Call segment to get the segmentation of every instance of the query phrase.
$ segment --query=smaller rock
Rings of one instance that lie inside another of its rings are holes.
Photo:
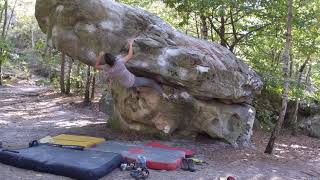
[[[113,111],[113,101],[112,97],[109,93],[105,93],[101,98],[99,102],[99,109],[102,113],[103,112],[108,115],[111,115]]]
[[[308,120],[306,119],[301,122],[300,127],[307,135],[311,137],[320,138],[320,115],[316,115],[318,116],[312,116],[308,118]]]

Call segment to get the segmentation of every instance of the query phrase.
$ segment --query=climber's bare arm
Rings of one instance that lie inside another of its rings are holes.
[[[123,60],[126,64],[133,56],[133,46],[132,48],[134,40],[135,39],[130,39],[128,42],[129,46],[129,50],[127,55],[123,58]]]
[[[103,57],[105,53],[104,51],[101,51],[97,57],[96,56],[96,61],[95,68],[98,70],[102,70],[102,65],[100,64],[101,60]]]

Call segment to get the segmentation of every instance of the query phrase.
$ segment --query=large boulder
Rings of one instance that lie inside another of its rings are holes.
[[[127,65],[130,71],[137,75],[152,78],[162,84],[165,91],[175,97],[172,101],[164,101],[151,89],[139,87],[138,91],[122,88],[114,82],[112,86],[113,108],[111,122],[116,127],[124,129],[170,134],[179,130],[188,133],[206,133],[213,137],[221,138],[231,143],[245,143],[249,141],[255,114],[255,109],[248,105],[253,94],[261,89],[262,83],[258,75],[239,59],[234,56],[232,52],[218,44],[197,39],[186,35],[172,28],[158,17],[143,10],[107,0],[37,0],[35,13],[40,27],[47,34],[48,44],[87,64],[91,65],[95,64],[95,57],[99,51],[104,50],[116,54],[125,53],[127,49],[127,39],[137,37],[134,46],[134,57]]]

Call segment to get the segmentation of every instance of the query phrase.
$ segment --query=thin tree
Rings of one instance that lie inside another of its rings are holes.
[[[5,7],[4,7],[2,8],[1,8],[0,21],[1,24],[3,17],[3,13],[5,9]]]
[[[7,14],[8,6],[8,2],[9,1],[5,0],[4,9],[4,20],[2,29],[2,33],[1,40],[4,41],[5,41],[5,33],[7,22]],[[2,84],[2,65],[4,60],[2,59],[0,59],[0,87]],[[1,49],[0,52],[3,53],[3,49]],[[2,20],[2,17],[1,18]]]
[[[68,68],[67,72],[66,85],[65,93],[68,94],[70,94],[71,90],[71,75],[73,63],[73,59],[69,57],[68,60]]]
[[[199,27],[198,18],[196,13],[195,12],[194,18],[196,29],[197,38],[200,38]]]
[[[84,102],[85,104],[89,104],[91,101],[90,96],[90,92],[91,76],[91,69],[89,65],[87,67],[87,76],[85,90],[84,98]]]
[[[31,46],[33,50],[35,47],[35,40],[34,33],[33,26],[31,26]]]
[[[91,100],[94,100],[95,96],[95,92],[96,80],[96,69],[94,69],[94,73],[92,79],[91,95]]]
[[[297,118],[299,106],[301,97],[301,92],[300,94],[301,88],[301,83],[302,77],[304,70],[308,63],[310,59],[310,54],[305,61],[301,66],[299,69],[298,74],[299,72],[298,78],[296,92],[297,90],[295,102],[295,107],[293,116],[292,120],[293,128],[292,134],[295,135],[297,135],[298,129],[298,125]]]
[[[5,35],[7,23],[8,9],[8,0],[5,0],[4,9],[4,14],[5,12],[4,17],[4,21],[2,29],[2,40],[6,39],[5,38]]]
[[[7,29],[5,35],[6,36],[7,36],[11,23],[12,18],[16,7],[17,1],[18,0],[15,0],[15,2],[13,8],[12,7],[11,12],[9,20],[7,27]]]
[[[80,85],[81,81],[80,78],[81,80],[80,71],[81,66],[80,68],[81,64],[80,61],[78,61],[76,71],[76,76],[77,78],[75,83],[75,87],[78,91],[80,89]]]
[[[202,15],[200,16],[201,22],[201,35],[202,39],[207,40],[208,40],[208,29],[207,20],[206,16]]]
[[[306,90],[310,92],[311,90],[312,85],[311,87],[311,82],[312,68],[312,63],[309,63],[309,67],[308,68],[305,83],[306,81],[305,85],[306,83]]]
[[[65,93],[66,92],[65,89],[65,61],[66,57],[65,53],[62,52],[61,57],[61,61],[60,76],[60,89],[61,93]]]
[[[292,40],[292,33],[291,35],[292,30],[292,26],[293,8],[293,0],[287,0],[287,20],[286,24],[287,28],[286,37],[286,42],[284,51],[283,56],[283,68],[284,76],[283,74],[284,80],[284,87],[282,100],[282,104],[280,114],[275,127],[271,135],[270,139],[266,148],[265,153],[271,154],[273,150],[276,138],[279,136],[287,109],[287,105],[289,89],[289,73],[290,55]]]

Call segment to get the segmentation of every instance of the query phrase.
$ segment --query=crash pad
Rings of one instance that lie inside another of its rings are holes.
[[[48,143],[63,145],[81,146],[87,148],[103,142],[106,140],[102,138],[100,138],[87,136],[73,135],[65,134],[61,134],[51,138]]]
[[[107,141],[88,149],[92,150],[106,152],[118,153],[122,155],[125,160],[129,161],[133,161],[137,160],[138,156],[141,155],[145,157],[147,161],[147,167],[151,169],[162,170],[175,170],[180,166],[182,158],[186,157],[185,156],[185,152],[178,150],[169,150],[161,148],[151,147],[145,146],[142,144],[134,144],[122,142],[112,141]]]
[[[171,147],[165,144],[163,144],[157,141],[151,141],[149,142],[143,145],[146,145],[144,146],[154,147],[161,148],[169,150],[177,150],[184,151],[187,157],[188,155],[189,157],[194,155],[194,152],[191,150],[186,148],[180,147]]]
[[[64,148],[55,147],[50,145],[41,145],[37,146],[23,149],[13,150],[0,150],[0,162],[6,164],[21,168],[26,169],[49,173],[84,180],[93,180],[98,179],[106,175],[119,166],[122,160],[122,156],[120,154],[108,152],[101,152],[85,150],[82,151]]]

